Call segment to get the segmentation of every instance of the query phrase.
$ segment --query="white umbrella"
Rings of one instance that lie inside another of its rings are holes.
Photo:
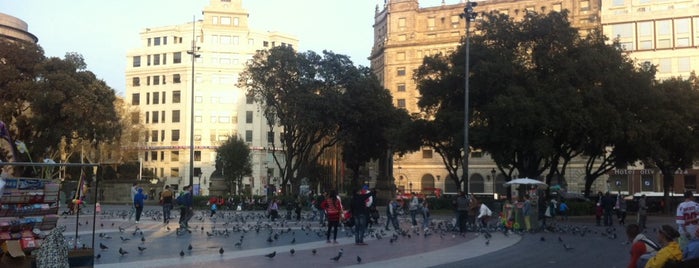
[[[533,179],[527,178],[517,178],[503,184],[506,186],[517,185],[529,185],[544,186],[548,186],[547,184],[541,181]]]

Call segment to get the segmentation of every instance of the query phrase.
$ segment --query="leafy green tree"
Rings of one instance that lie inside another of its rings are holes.
[[[0,59],[3,76],[0,80],[0,98],[4,104],[0,109],[0,119],[9,125],[12,137],[25,143],[32,159],[36,161],[46,156],[55,156],[64,143],[68,154],[82,149],[71,145],[76,141],[86,141],[94,148],[99,145],[117,140],[121,134],[121,126],[115,108],[116,96],[114,91],[87,69],[83,57],[76,53],[67,53],[65,59],[53,58],[45,58],[40,47],[30,43],[0,41]]]
[[[214,172],[223,177],[228,187],[228,192],[233,193],[242,191],[242,181],[243,177],[252,175],[252,168],[251,155],[249,147],[241,138],[229,137],[226,141],[221,144],[216,150],[217,155],[215,160],[216,172]],[[234,191],[235,187],[238,191]]]
[[[321,56],[313,52],[298,53],[290,47],[279,46],[271,49],[258,52],[247,65],[245,71],[241,73],[238,85],[242,88],[259,103],[271,131],[281,131],[282,154],[273,154],[274,162],[281,171],[282,185],[299,185],[298,172],[303,163],[316,162],[326,149],[337,144],[340,130],[337,123],[341,96],[346,86],[358,73],[348,57],[327,51]],[[273,141],[272,147],[278,148]]]

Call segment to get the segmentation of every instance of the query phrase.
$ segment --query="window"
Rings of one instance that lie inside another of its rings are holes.
[[[234,17],[233,20],[233,25],[235,26],[239,26],[239,19],[238,17]]]
[[[671,22],[670,20],[664,20],[662,21],[657,21],[656,23],[657,31],[658,35],[669,35],[672,33],[671,28],[672,27]]]
[[[152,151],[150,152],[151,158],[152,161],[156,161],[158,159],[157,155],[158,157],[157,151]]]
[[[218,18],[220,17],[216,16],[213,16],[212,19],[212,24],[218,24]]]
[[[616,7],[624,6],[625,5],[624,1],[625,2],[624,0],[613,0],[613,1],[612,5]]]
[[[402,83],[400,84],[398,84],[397,87],[397,91],[400,92],[405,92],[406,90],[406,85]]]
[[[179,141],[180,139],[180,130],[178,129],[174,129],[176,130],[171,130],[171,140],[174,141]]]
[[[227,35],[223,35],[221,36],[220,37],[220,44],[227,45],[231,43],[231,36]]]
[[[253,138],[253,131],[251,130],[246,130],[245,133],[245,141],[248,142],[252,142]]]
[[[135,56],[132,58],[133,62],[133,67],[140,67],[141,65],[141,56]]]
[[[686,34],[690,32],[690,22],[689,18],[684,18],[686,19],[676,19],[675,22],[675,27],[676,33],[681,34]]]
[[[272,131],[268,131],[267,136],[267,142],[269,143],[273,143],[274,141],[274,132]]]
[[[678,72],[691,72],[691,66],[690,57],[681,57],[677,59],[678,61]]]
[[[253,112],[251,111],[246,111],[246,121],[244,121],[248,124],[252,124],[253,122]]]
[[[638,25],[638,32],[639,36],[652,36],[653,34],[653,26],[652,22],[639,22]]]
[[[221,24],[224,25],[230,25],[231,23],[231,18],[226,16],[222,16],[220,19]]]
[[[173,83],[178,84],[176,83],[181,83],[181,78],[180,74],[173,74]]]
[[[150,123],[150,114],[149,112],[145,112],[145,117],[146,115],[145,122],[146,124]]]
[[[452,28],[458,28],[460,24],[460,16],[456,15],[451,15],[450,18],[450,20]]]
[[[658,72],[663,73],[671,73],[672,71],[672,64],[671,66],[672,61],[671,58],[663,58],[659,60],[658,67]]]
[[[175,123],[179,123],[180,121],[180,110],[173,110],[172,113],[172,122]]]
[[[643,40],[639,42],[639,49],[644,50],[651,49],[653,48],[651,40]]]
[[[696,190],[696,186],[697,184],[696,179],[696,175],[684,175],[684,181],[685,189],[692,190]]]
[[[135,105],[140,105],[140,93],[133,93],[132,96],[132,103],[130,104]]]
[[[436,26],[435,23],[435,17],[429,17],[427,20],[427,26],[428,30],[434,30],[435,26]]]
[[[152,130],[151,133],[151,141],[153,142],[157,142],[159,141],[158,136],[158,131],[156,130]],[[153,160],[155,160],[154,158]],[[156,114],[157,116],[157,113]]]
[[[182,53],[180,52],[176,52],[174,53],[173,54],[173,63],[178,64],[176,63],[181,63],[182,61]]]
[[[160,44],[161,38],[159,37],[155,37],[154,39],[153,37],[153,42],[154,46],[159,46]]]
[[[170,157],[172,162],[176,162],[179,161],[179,151],[171,151],[170,153]]]
[[[671,40],[669,39],[659,39],[657,42],[657,48],[670,48],[671,46]]]
[[[201,151],[194,151],[194,161],[201,161]],[[196,168],[195,170],[195,174],[199,174],[202,172],[200,171],[197,173],[196,172]]]
[[[153,57],[153,65],[160,65],[160,54],[154,54]]]
[[[269,42],[267,41],[263,41],[263,47],[268,47],[269,46]]]
[[[397,70],[397,76],[404,76],[406,75],[406,71],[405,67],[398,67]]]
[[[172,99],[173,103],[180,103],[181,101],[181,94],[179,90],[175,91],[173,91],[172,95]]]
[[[167,37],[162,37],[163,43],[163,45],[167,45]]]
[[[406,53],[404,52],[398,52],[397,55],[397,60],[405,60],[406,58]]]
[[[140,86],[140,78],[138,77],[133,77],[132,80],[132,86],[136,87]]]
[[[590,9],[590,1],[588,0],[584,0],[580,1],[580,10],[583,11],[589,11]]]
[[[688,47],[689,45],[689,37],[680,37],[682,38],[677,38],[676,45],[676,47]]]
[[[254,99],[253,95],[246,95],[246,104],[252,104],[254,103]]]
[[[617,24],[612,26],[612,36],[615,37],[625,38],[629,38],[633,37],[633,25],[630,23],[626,23],[622,24]]]
[[[147,66],[150,66],[151,64],[151,55],[147,55]]]
[[[153,76],[153,85],[159,85],[160,83],[160,77],[156,75],[157,76]]]
[[[433,151],[430,149],[423,149],[422,152],[422,158],[425,159],[431,159],[433,156]]]
[[[153,104],[158,104],[160,103],[160,99],[159,96],[160,96],[159,92],[153,92]]]
[[[149,46],[151,46],[151,41],[152,39],[151,38],[147,38],[147,46],[151,47]]]
[[[232,36],[232,40],[231,40],[233,45],[239,45],[239,36]]]
[[[402,108],[405,109],[406,107],[406,100],[404,99],[397,99],[397,106],[398,108]]]
[[[152,118],[152,123],[159,123],[159,115],[158,111],[153,111]]]
[[[402,28],[406,27],[406,18],[399,18],[398,21],[398,27]]]
[[[403,34],[399,35],[398,36],[398,41],[406,41],[407,39],[407,35]]]
[[[562,4],[560,3],[555,3],[557,4],[553,4],[552,9],[553,11],[557,12],[561,12],[562,10]]]

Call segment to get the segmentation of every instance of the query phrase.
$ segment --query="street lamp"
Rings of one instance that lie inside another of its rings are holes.
[[[195,59],[201,56],[201,55],[197,53],[198,49],[196,46],[196,38],[195,34],[196,26],[196,21],[194,15],[193,17],[192,41],[191,42],[192,46],[190,50],[186,53],[192,55],[191,67],[192,71],[191,76],[191,86],[190,105],[191,105],[190,112],[190,155],[189,172],[190,170],[189,179],[189,185],[193,188],[194,168],[194,105],[194,95],[195,63]]]
[[[469,78],[470,74],[469,65],[469,54],[470,46],[469,42],[470,32],[470,25],[471,21],[474,21],[477,14],[473,12],[473,7],[477,6],[478,3],[467,1],[464,11],[460,16],[466,20],[466,28],[465,51],[465,81],[464,104],[464,144],[463,149],[464,153],[463,160],[463,176],[467,184],[466,189],[467,193],[470,189],[470,180],[468,175],[469,151],[468,131],[469,125]]]

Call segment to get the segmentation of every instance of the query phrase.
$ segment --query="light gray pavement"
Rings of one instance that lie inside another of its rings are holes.
[[[219,231],[225,228],[233,230],[232,223],[224,228],[223,221],[213,223],[206,217],[192,219],[191,225],[196,227],[192,234],[178,236],[174,233],[175,223],[168,224],[173,229],[168,231],[163,223],[150,219],[144,219],[138,226],[144,233],[145,243],[140,242],[140,235],[133,235],[136,224],[114,216],[98,216],[97,234],[104,233],[114,237],[110,239],[96,238],[96,246],[103,243],[109,246],[108,250],[95,250],[102,257],[94,262],[96,267],[198,267],[312,267],[359,266],[366,267],[598,267],[625,267],[628,261],[630,246],[626,243],[623,227],[617,225],[612,229],[594,226],[594,217],[572,217],[570,221],[556,224],[567,231],[547,232],[506,236],[496,232],[487,244],[484,236],[469,232],[465,236],[435,233],[425,236],[411,231],[411,236],[399,236],[395,243],[389,242],[393,231],[384,232],[380,240],[375,237],[368,238],[366,246],[354,245],[354,238],[341,230],[338,234],[338,244],[326,244],[323,229],[315,223],[289,221],[284,226],[277,222],[258,232],[251,230],[247,232],[231,231],[230,237],[205,235],[214,225]],[[92,216],[81,215],[80,241],[89,245],[91,238]],[[649,221],[648,237],[656,238],[651,229],[664,224],[675,225],[671,216],[650,216]],[[75,234],[75,219],[73,215],[60,219],[59,224],[67,226],[66,237],[71,239]],[[249,219],[247,223],[239,226],[257,224],[262,212],[243,212]],[[103,211],[113,214],[117,211],[124,212],[123,206],[103,206]],[[265,242],[271,231],[279,235],[279,239],[272,242]],[[341,248],[344,252],[342,258],[337,262],[330,260]],[[588,230],[585,236],[568,231],[572,228]],[[400,221],[403,229],[410,229],[408,220],[406,216]],[[241,234],[245,236],[242,247],[234,246]],[[119,247],[130,252],[122,257],[116,253]],[[277,251],[276,257],[270,260],[263,255]],[[138,245],[148,247],[142,254],[136,249]],[[448,216],[436,216],[435,221],[447,220]],[[567,251],[562,247],[564,243],[576,249]],[[125,242],[119,241],[121,235],[132,239]],[[123,235],[118,232],[119,225],[126,229]],[[627,222],[635,222],[635,216],[627,217]],[[217,252],[222,247],[226,251],[222,255]],[[158,207],[147,207],[152,213]],[[363,259],[360,265],[357,261],[357,255]],[[194,247],[190,252],[186,247],[190,244]],[[297,252],[292,256],[289,252],[292,248]],[[179,256],[180,251],[186,252],[184,257]],[[226,217],[231,217],[229,212],[223,212]],[[289,241],[296,239],[294,245]],[[268,223],[264,218],[262,224]]]

